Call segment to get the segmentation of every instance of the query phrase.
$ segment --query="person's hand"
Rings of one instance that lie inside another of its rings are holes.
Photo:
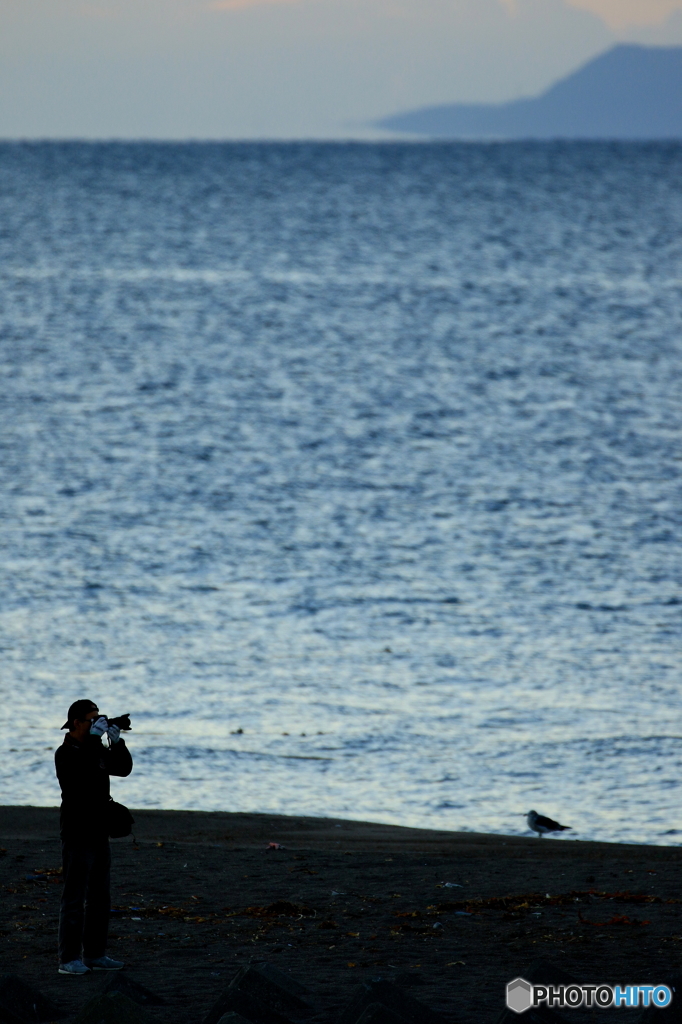
[[[102,716],[92,722],[90,729],[90,734],[97,737],[101,738],[107,730],[108,724],[106,717]]]
[[[108,736],[112,744],[118,743],[121,734],[121,730],[119,726],[115,724],[109,724],[107,731]]]

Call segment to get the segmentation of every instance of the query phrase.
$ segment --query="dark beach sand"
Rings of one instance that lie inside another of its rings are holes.
[[[111,954],[126,961],[128,973],[167,999],[157,1017],[180,1024],[198,1024],[237,968],[253,960],[269,960],[298,977],[316,993],[321,1010],[312,1020],[333,1023],[359,979],[407,973],[412,995],[456,1022],[493,1022],[503,1007],[505,985],[539,956],[555,962],[583,982],[656,983],[679,970],[682,935],[680,880],[681,848],[622,845],[419,830],[359,822],[269,815],[136,810],[136,840],[113,840]],[[74,980],[57,975],[56,932],[60,894],[59,869],[58,810],[50,808],[0,807],[0,934],[0,965],[39,987],[73,1015],[102,984],[101,974]],[[284,844],[285,850],[265,852],[269,841]],[[444,882],[457,883],[463,888],[442,888]]]

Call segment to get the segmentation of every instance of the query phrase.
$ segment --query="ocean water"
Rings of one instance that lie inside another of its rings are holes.
[[[56,804],[59,796],[51,758],[69,702],[85,694],[110,715],[131,712],[134,774],[114,783],[114,795],[132,806],[266,811],[359,818],[437,828],[523,833],[529,807],[573,825],[575,838],[656,843],[682,842],[682,703],[680,699],[682,455],[682,145],[230,144],[45,144],[0,145],[0,593],[1,803]]]

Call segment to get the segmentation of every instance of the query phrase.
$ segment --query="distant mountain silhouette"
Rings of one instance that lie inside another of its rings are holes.
[[[539,97],[523,99],[501,104],[455,104],[429,107],[387,117],[375,123],[377,127],[434,137],[468,139],[502,138],[641,139],[682,138],[682,47],[647,47],[636,45],[618,45],[558,82]]]

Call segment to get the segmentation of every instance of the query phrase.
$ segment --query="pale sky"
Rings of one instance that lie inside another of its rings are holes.
[[[350,138],[377,137],[366,122],[403,110],[437,103],[505,100],[535,94],[620,40],[682,46],[682,0],[0,0],[0,138]]]

